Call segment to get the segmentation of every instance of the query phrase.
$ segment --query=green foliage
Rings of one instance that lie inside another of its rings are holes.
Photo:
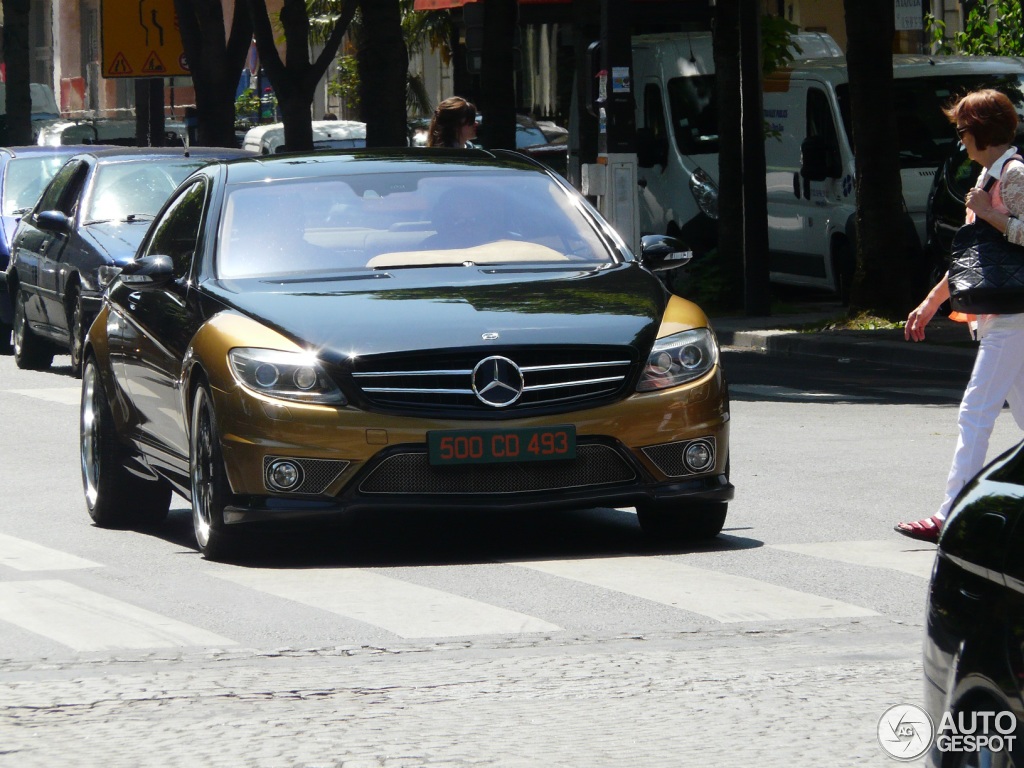
[[[717,249],[695,258],[685,266],[667,273],[665,277],[666,283],[670,290],[677,295],[695,302],[708,314],[718,314],[734,310],[739,306],[739,295],[729,279]]]
[[[328,94],[341,98],[351,109],[358,109],[360,105],[358,64],[355,56],[349,55],[343,55],[336,60],[337,70],[337,78],[328,83]]]
[[[1019,0],[995,0],[990,3],[983,2],[972,7],[964,24],[964,30],[947,38],[945,23],[928,13],[925,18],[926,30],[934,52],[942,54],[955,53],[970,55],[991,55],[1014,56],[1024,55],[1024,21]]]
[[[792,43],[791,35],[797,32],[799,28],[791,22],[780,16],[763,16],[761,20],[762,55],[762,71],[764,75],[769,74],[793,61],[794,57],[790,51],[791,43],[798,52],[802,52],[798,45]]]

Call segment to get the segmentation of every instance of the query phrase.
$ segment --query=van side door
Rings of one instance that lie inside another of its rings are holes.
[[[778,282],[833,288],[832,241],[834,235],[845,232],[846,221],[854,206],[852,175],[846,173],[834,99],[822,84],[811,81],[793,81],[786,93],[765,93],[765,115],[770,129],[776,129],[766,140],[766,154],[771,278]]]

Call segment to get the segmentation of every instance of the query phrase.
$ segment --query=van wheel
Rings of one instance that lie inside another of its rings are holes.
[[[848,241],[844,241],[836,250],[832,257],[832,266],[834,281],[834,289],[843,306],[849,306],[856,265],[856,258],[852,246]]]

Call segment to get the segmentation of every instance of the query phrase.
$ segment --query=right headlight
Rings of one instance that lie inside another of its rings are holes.
[[[315,355],[258,348],[232,348],[228,354],[232,372],[239,383],[251,390],[267,396],[287,400],[317,404],[346,405],[346,399],[333,381],[326,375]]]
[[[642,376],[637,386],[639,392],[650,391],[672,387],[700,377],[709,371],[718,362],[719,348],[714,334],[707,328],[698,328],[671,335],[656,341],[649,356]]]
[[[701,211],[710,218],[714,220],[718,220],[718,201],[719,193],[716,182],[705,172],[698,168],[692,174],[689,181],[690,189]]]

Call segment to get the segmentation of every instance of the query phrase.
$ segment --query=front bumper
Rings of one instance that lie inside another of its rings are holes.
[[[327,408],[266,400],[243,389],[214,391],[228,479],[235,498],[224,514],[227,523],[338,517],[339,513],[371,508],[436,509],[481,508],[513,510],[627,506],[676,500],[729,501],[735,492],[728,480],[729,422],[726,388],[718,367],[700,380],[668,390],[633,395],[618,403],[575,412],[497,422],[441,420],[369,413],[352,408]],[[568,460],[440,467],[429,465],[425,434],[432,430],[552,426],[573,423],[577,434],[577,458]],[[316,482],[304,483],[298,493],[272,493],[266,477],[268,464],[279,457],[296,460]],[[713,463],[700,473],[689,472],[677,457],[694,440],[704,441],[713,448]]]

